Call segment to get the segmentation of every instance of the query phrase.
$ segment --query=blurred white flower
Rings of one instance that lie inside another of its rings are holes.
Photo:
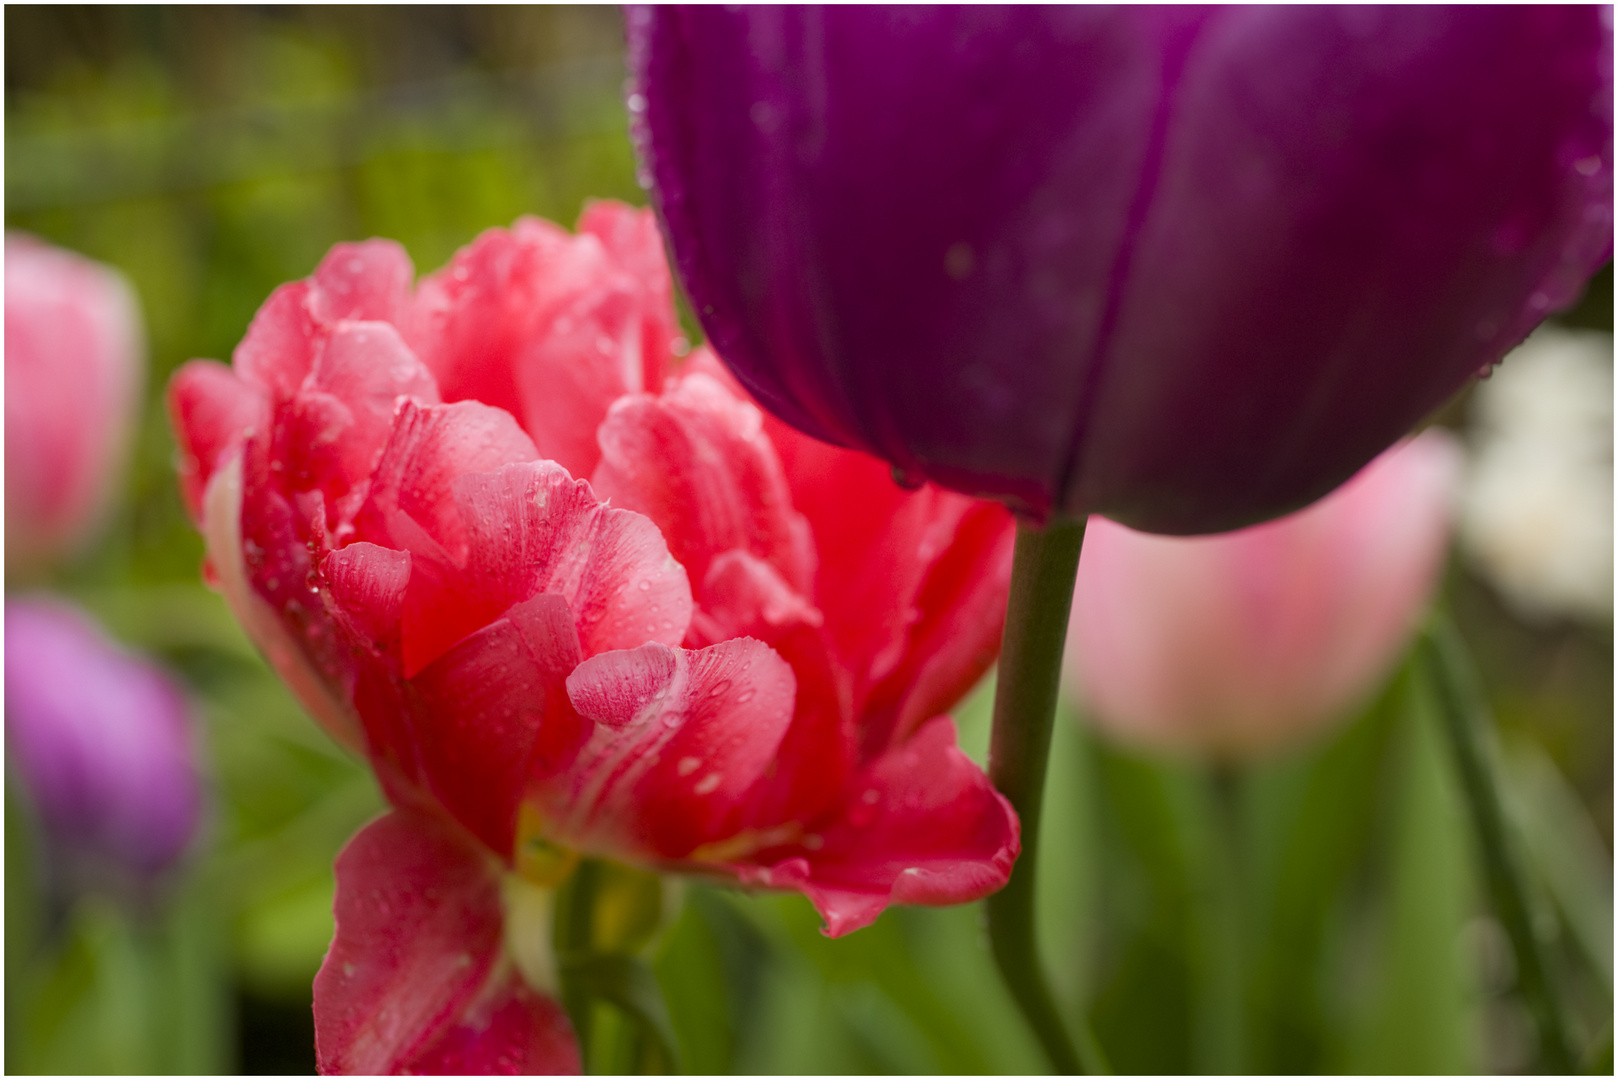
[[[1461,543],[1472,564],[1520,615],[1533,620],[1561,616],[1610,620],[1613,610],[1613,337],[1609,334],[1546,327],[1539,329],[1504,361],[1475,394],[1470,468],[1461,508]]]

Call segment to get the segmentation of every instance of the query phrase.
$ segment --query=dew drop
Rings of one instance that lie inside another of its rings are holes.
[[[1577,160],[1574,164],[1574,170],[1582,176],[1591,177],[1599,172],[1602,162],[1599,155],[1592,155]]]
[[[755,691],[751,689],[747,689],[736,697],[737,704],[745,704],[751,701],[755,696]]]
[[[636,587],[642,592],[649,592],[651,587],[649,580],[642,579]]]
[[[700,758],[689,756],[681,759],[678,763],[676,767],[678,775],[682,777],[688,776],[697,770],[702,763]]]
[[[628,97],[627,106],[630,112],[638,114],[644,112],[647,106],[647,100],[644,95],[637,93],[633,93]]]
[[[721,775],[716,772],[710,773],[695,785],[694,790],[697,795],[708,795],[718,788],[722,779]]]
[[[1528,303],[1531,309],[1536,312],[1544,312],[1550,305],[1550,299],[1548,295],[1541,291],[1537,291],[1530,296]]]

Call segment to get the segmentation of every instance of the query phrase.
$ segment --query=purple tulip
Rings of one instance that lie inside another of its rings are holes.
[[[1228,529],[1300,507],[1340,483],[1576,295],[1612,249],[1612,15],[1609,7],[1272,8],[699,8],[632,11],[630,111],[677,266],[713,345],[757,399],[806,433],[886,457],[898,475],[997,498],[1036,516],[1101,512],[1142,530],[1181,533]]]
[[[60,601],[35,598],[8,602],[5,609],[5,713],[9,756],[38,813],[54,870],[79,878],[112,871],[141,882],[153,879],[181,855],[198,826],[202,799],[193,757],[191,721],[185,699],[168,678],[150,664],[120,651],[84,614]]]

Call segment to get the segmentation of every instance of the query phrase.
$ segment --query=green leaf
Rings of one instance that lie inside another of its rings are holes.
[[[1460,796],[1449,759],[1440,740],[1432,699],[1419,681],[1408,680],[1407,710],[1399,731],[1399,774],[1374,977],[1367,997],[1361,1037],[1350,1049],[1347,1071],[1409,1073],[1462,1073],[1475,1071],[1469,1028],[1473,1021],[1468,1005],[1477,996],[1468,981],[1461,953],[1462,932],[1477,887],[1470,872],[1468,835]]]
[[[1329,943],[1345,910],[1345,893],[1368,856],[1384,807],[1391,738],[1405,701],[1402,684],[1396,681],[1362,714],[1327,743],[1254,770],[1250,787],[1253,827],[1250,932],[1255,945],[1250,958],[1248,1066],[1260,1072],[1293,1073],[1318,1072],[1325,1067],[1334,1019],[1331,1002],[1321,991],[1334,977],[1322,973]]]
[[[653,968],[665,991],[664,995],[686,1070],[694,1074],[722,1074],[730,1072],[735,1050],[736,1026],[720,937],[689,894],[679,917],[665,937]]]

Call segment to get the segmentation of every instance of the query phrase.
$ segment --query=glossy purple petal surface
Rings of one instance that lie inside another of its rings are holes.
[[[1038,514],[1100,511],[1152,532],[1225,530],[1299,507],[1342,481],[1577,293],[1611,251],[1611,17],[1609,8],[698,8],[636,9],[630,15],[633,126],[679,271],[714,347],[762,403],[808,434],[880,454],[900,471]]]

